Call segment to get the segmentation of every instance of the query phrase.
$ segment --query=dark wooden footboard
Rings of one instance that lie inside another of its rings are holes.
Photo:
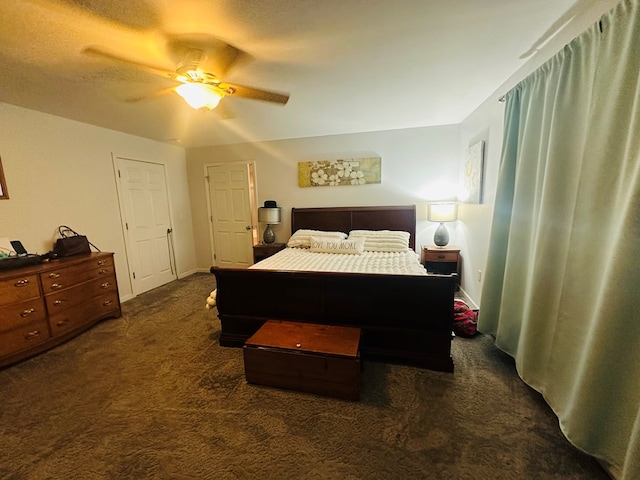
[[[334,273],[328,272],[276,271],[252,269],[237,269],[212,267],[211,271],[216,277],[218,315],[222,326],[220,345],[239,347],[269,319],[273,319],[358,327],[362,328],[361,351],[364,357],[383,357],[407,362],[434,370],[453,372],[453,363],[450,353],[456,275],[434,275],[420,276]]]

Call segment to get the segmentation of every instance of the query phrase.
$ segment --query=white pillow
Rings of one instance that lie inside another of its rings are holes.
[[[409,244],[410,236],[409,232],[402,231],[380,230],[352,230],[349,235],[348,239],[364,239],[364,251],[399,252],[410,251]]]
[[[320,237],[312,236],[310,240],[310,252],[326,253],[349,254],[362,254],[364,250],[364,239],[336,239],[324,237]]]
[[[347,234],[343,232],[322,231],[306,229],[299,229],[291,236],[287,244],[288,247],[297,247],[310,248],[310,240],[311,236],[342,240],[347,238]]]

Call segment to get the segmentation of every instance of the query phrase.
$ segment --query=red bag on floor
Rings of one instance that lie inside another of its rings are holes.
[[[467,338],[472,337],[477,334],[477,317],[475,312],[462,300],[454,300],[454,313],[453,330],[456,335]]]

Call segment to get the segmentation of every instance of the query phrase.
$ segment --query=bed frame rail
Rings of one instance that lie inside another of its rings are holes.
[[[273,319],[358,327],[362,329],[361,351],[365,357],[378,356],[407,362],[440,371],[454,371],[450,353],[451,333],[456,275],[390,275],[244,269],[212,267],[211,271],[216,277],[218,315],[222,326],[220,345],[239,347],[269,319]]]

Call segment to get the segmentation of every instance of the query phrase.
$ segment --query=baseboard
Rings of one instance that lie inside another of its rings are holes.
[[[132,294],[128,294],[121,297],[120,298],[120,302],[123,303],[136,297]]]
[[[208,268],[203,269],[201,268],[196,268],[185,272],[179,272],[177,276],[180,280],[196,273],[210,273]]]
[[[456,291],[455,297],[460,299],[466,303],[473,311],[477,312],[479,311],[479,307],[478,306],[468,295],[461,287],[457,292]]]

